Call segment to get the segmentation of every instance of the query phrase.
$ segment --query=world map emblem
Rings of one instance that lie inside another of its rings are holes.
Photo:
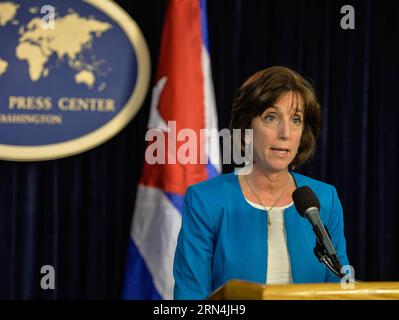
[[[127,125],[138,111],[145,97],[148,88],[150,73],[150,62],[148,50],[145,40],[139,28],[132,18],[121,8],[110,0],[90,0],[82,1],[70,0],[46,1],[0,1],[0,159],[20,161],[45,160],[59,158],[76,154],[90,149],[106,141],[115,135]]]

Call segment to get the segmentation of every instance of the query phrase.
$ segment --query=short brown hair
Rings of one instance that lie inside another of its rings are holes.
[[[286,93],[291,92],[298,94],[302,97],[304,104],[304,127],[298,152],[291,164],[292,167],[297,167],[305,163],[314,154],[316,145],[316,140],[320,132],[322,123],[321,114],[321,109],[312,86],[309,82],[296,72],[286,67],[277,66],[273,66],[257,72],[247,79],[241,87],[236,93],[234,97],[229,128],[231,129],[241,129],[241,149],[243,150],[245,144],[244,139],[244,129],[250,129],[252,121],[254,118],[260,115]]]

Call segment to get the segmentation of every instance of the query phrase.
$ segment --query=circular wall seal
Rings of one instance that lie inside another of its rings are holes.
[[[56,159],[84,152],[106,141],[115,135],[129,123],[141,106],[148,90],[150,74],[150,60],[148,48],[144,38],[136,23],[121,7],[109,0],[54,0],[49,6],[47,0],[34,2],[11,0],[0,4],[0,159],[19,161],[31,161]]]

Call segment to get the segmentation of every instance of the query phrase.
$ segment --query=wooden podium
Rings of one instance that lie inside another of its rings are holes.
[[[231,280],[223,286],[213,292],[207,299],[212,300],[334,300],[341,299],[350,300],[359,299],[363,300],[368,299],[399,299],[399,282],[366,282],[354,283],[354,288],[342,289],[340,283],[301,284],[281,285],[266,285],[250,282],[238,280]]]

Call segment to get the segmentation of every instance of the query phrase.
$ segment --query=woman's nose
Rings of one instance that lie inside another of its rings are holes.
[[[284,141],[289,139],[290,135],[290,125],[289,120],[284,120],[280,122],[279,134],[279,138]]]

